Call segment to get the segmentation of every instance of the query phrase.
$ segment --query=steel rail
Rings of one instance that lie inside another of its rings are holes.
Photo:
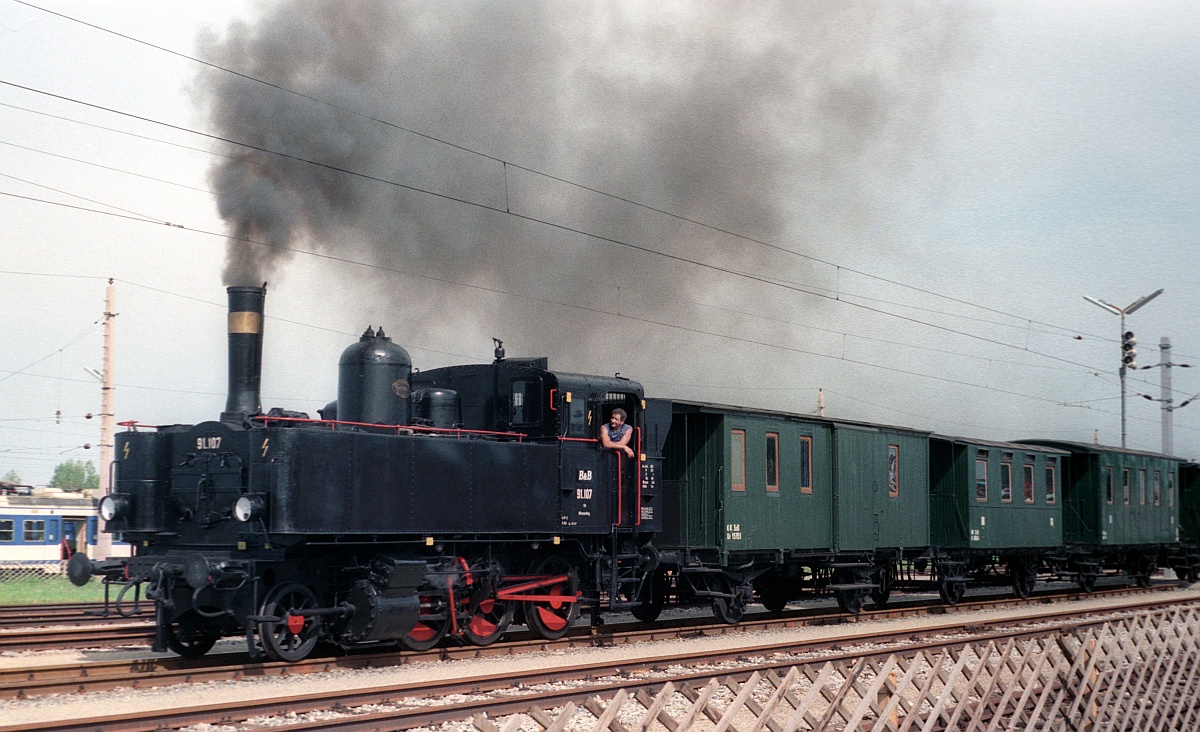
[[[282,730],[310,730],[402,729],[470,718],[476,713],[505,714],[527,710],[531,705],[555,706],[616,691],[659,687],[666,682],[695,682],[715,677],[746,676],[756,671],[787,668],[804,662],[804,655],[870,641],[872,648],[820,655],[821,661],[887,656],[895,652],[955,648],[979,641],[1036,637],[1110,623],[1112,616],[1137,612],[1169,612],[1169,606],[1200,604],[1199,598],[1177,598],[1173,601],[1152,600],[1109,608],[1082,609],[1064,614],[1060,611],[1014,617],[952,621],[916,630],[909,628],[800,642],[796,641],[667,655],[652,651],[640,658],[495,674],[431,682],[409,683],[180,708],[0,727],[0,732],[92,732],[99,730],[118,732],[147,732],[204,724],[235,724],[246,719],[402,703],[407,698],[434,698],[451,694],[479,695],[518,687],[570,680],[589,682],[617,675],[622,677],[616,682],[592,683],[584,687],[466,701],[434,707],[425,706],[277,727]],[[737,669],[686,671],[662,678],[638,680],[624,674],[699,663],[710,664],[733,661],[741,662]],[[953,633],[962,634],[962,638],[915,640]],[[1054,623],[1048,627],[1030,628],[1031,623]]]
[[[443,647],[424,652],[393,650],[305,660],[296,663],[252,661],[244,651],[212,654],[200,659],[186,659],[173,655],[111,661],[0,668],[0,699],[18,699],[55,694],[109,690],[122,687],[147,688],[183,683],[288,676],[331,671],[388,667],[429,660],[452,660],[515,655],[539,651],[619,645],[680,638],[711,637],[748,632],[837,624],[852,628],[857,622],[927,615],[954,615],[968,611],[1026,607],[1051,602],[1051,598],[1021,601],[1015,598],[966,601],[950,608],[931,603],[864,611],[858,617],[823,611],[781,616],[766,613],[748,617],[736,626],[713,624],[709,618],[682,618],[670,626],[647,628],[638,622],[595,631],[583,626],[559,641],[538,640],[523,632],[526,639],[502,642],[488,647],[465,646]],[[1145,594],[1174,588],[1166,585],[1151,589],[1125,588],[1095,593],[1092,597],[1116,597]],[[1061,617],[1063,611],[1055,609],[1037,616]],[[1146,603],[1173,604],[1177,599],[1158,599]],[[849,632],[840,637],[852,640],[858,636]]]

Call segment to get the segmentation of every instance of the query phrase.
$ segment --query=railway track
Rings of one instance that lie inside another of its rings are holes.
[[[777,671],[793,666],[809,655],[822,652],[821,660],[880,657],[902,649],[907,653],[922,649],[936,649],[985,638],[999,641],[1047,633],[1047,624],[1074,629],[1111,620],[1114,615],[1161,611],[1170,605],[1200,605],[1200,598],[1129,598],[1097,617],[1102,610],[1056,606],[1053,610],[1021,613],[1018,617],[981,618],[977,614],[961,619],[950,616],[915,631],[912,626],[865,633],[842,633],[808,641],[787,640],[734,645],[665,655],[658,646],[616,661],[608,660],[588,663],[542,664],[537,668],[461,678],[348,689],[330,689],[314,693],[122,714],[0,727],[0,732],[59,730],[69,732],[98,729],[143,732],[202,724],[231,724],[253,718],[349,710],[383,704],[383,711],[357,711],[336,719],[309,720],[279,729],[314,730],[403,729],[465,719],[484,711],[493,716],[523,712],[534,706],[545,709],[617,692],[651,692],[666,682],[702,684],[717,676],[745,677],[755,672]],[[429,704],[427,700],[456,695],[453,704]],[[839,650],[867,644],[869,648]]]
[[[749,614],[739,625],[714,624],[708,617],[691,617],[662,622],[651,628],[635,622],[594,629],[582,625],[560,641],[547,642],[523,633],[511,634],[512,638],[488,647],[446,646],[422,653],[394,650],[307,659],[297,663],[252,661],[245,652],[213,653],[198,659],[186,659],[171,654],[119,660],[0,669],[0,699],[22,699],[50,694],[100,691],[123,687],[145,688],[184,683],[278,677],[343,670],[391,667],[422,661],[451,660],[517,655],[540,651],[623,645],[669,639],[709,637],[810,626],[846,625],[846,643],[860,642],[852,627],[863,621],[934,615],[955,615],[977,610],[997,610],[1060,601],[1078,594],[1049,593],[1021,601],[1014,598],[971,598],[951,607],[928,601],[908,601],[852,616],[820,609],[811,609],[777,615],[766,613]],[[1147,589],[1123,587],[1094,593],[1091,597],[1139,596],[1178,587],[1177,583],[1165,583]],[[130,626],[127,643],[138,643],[139,632],[148,643],[153,631]],[[56,631],[38,629],[34,639],[52,636]],[[1057,608],[1042,615],[1061,618],[1064,610]],[[80,629],[64,629],[66,633],[87,633]]]
[[[57,604],[23,605],[0,605],[0,629],[21,628],[44,625],[65,625],[72,626],[93,625],[125,620],[118,616],[102,617],[104,605],[100,603],[61,603]],[[153,616],[153,605],[143,602],[140,608],[142,618]]]

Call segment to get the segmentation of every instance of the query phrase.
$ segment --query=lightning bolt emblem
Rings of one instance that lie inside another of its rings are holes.
[[[123,448],[123,458],[128,460],[130,448],[130,444],[126,441]]]
[[[269,442],[269,438],[264,438],[262,445],[262,457],[265,457],[268,449]]]

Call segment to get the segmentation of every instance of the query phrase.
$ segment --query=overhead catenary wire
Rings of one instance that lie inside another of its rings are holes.
[[[292,95],[341,112],[500,164],[505,174],[506,195],[504,211],[508,209],[507,186],[507,171],[509,167],[669,217],[787,254],[901,287],[1024,322],[1029,322],[1063,331],[1064,335],[1075,337],[1077,330],[1015,314],[998,309],[846,266],[818,257],[754,238],[705,222],[542,171],[372,115],[188,54],[58,12],[53,11],[25,0],[13,0],[19,4],[158,51]]]

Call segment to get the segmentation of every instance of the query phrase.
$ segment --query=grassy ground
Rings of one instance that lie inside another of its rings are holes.
[[[26,605],[75,602],[91,602],[102,601],[104,596],[103,586],[97,579],[93,579],[89,584],[82,588],[72,585],[64,576],[44,578],[25,577],[0,579],[0,605]]]

